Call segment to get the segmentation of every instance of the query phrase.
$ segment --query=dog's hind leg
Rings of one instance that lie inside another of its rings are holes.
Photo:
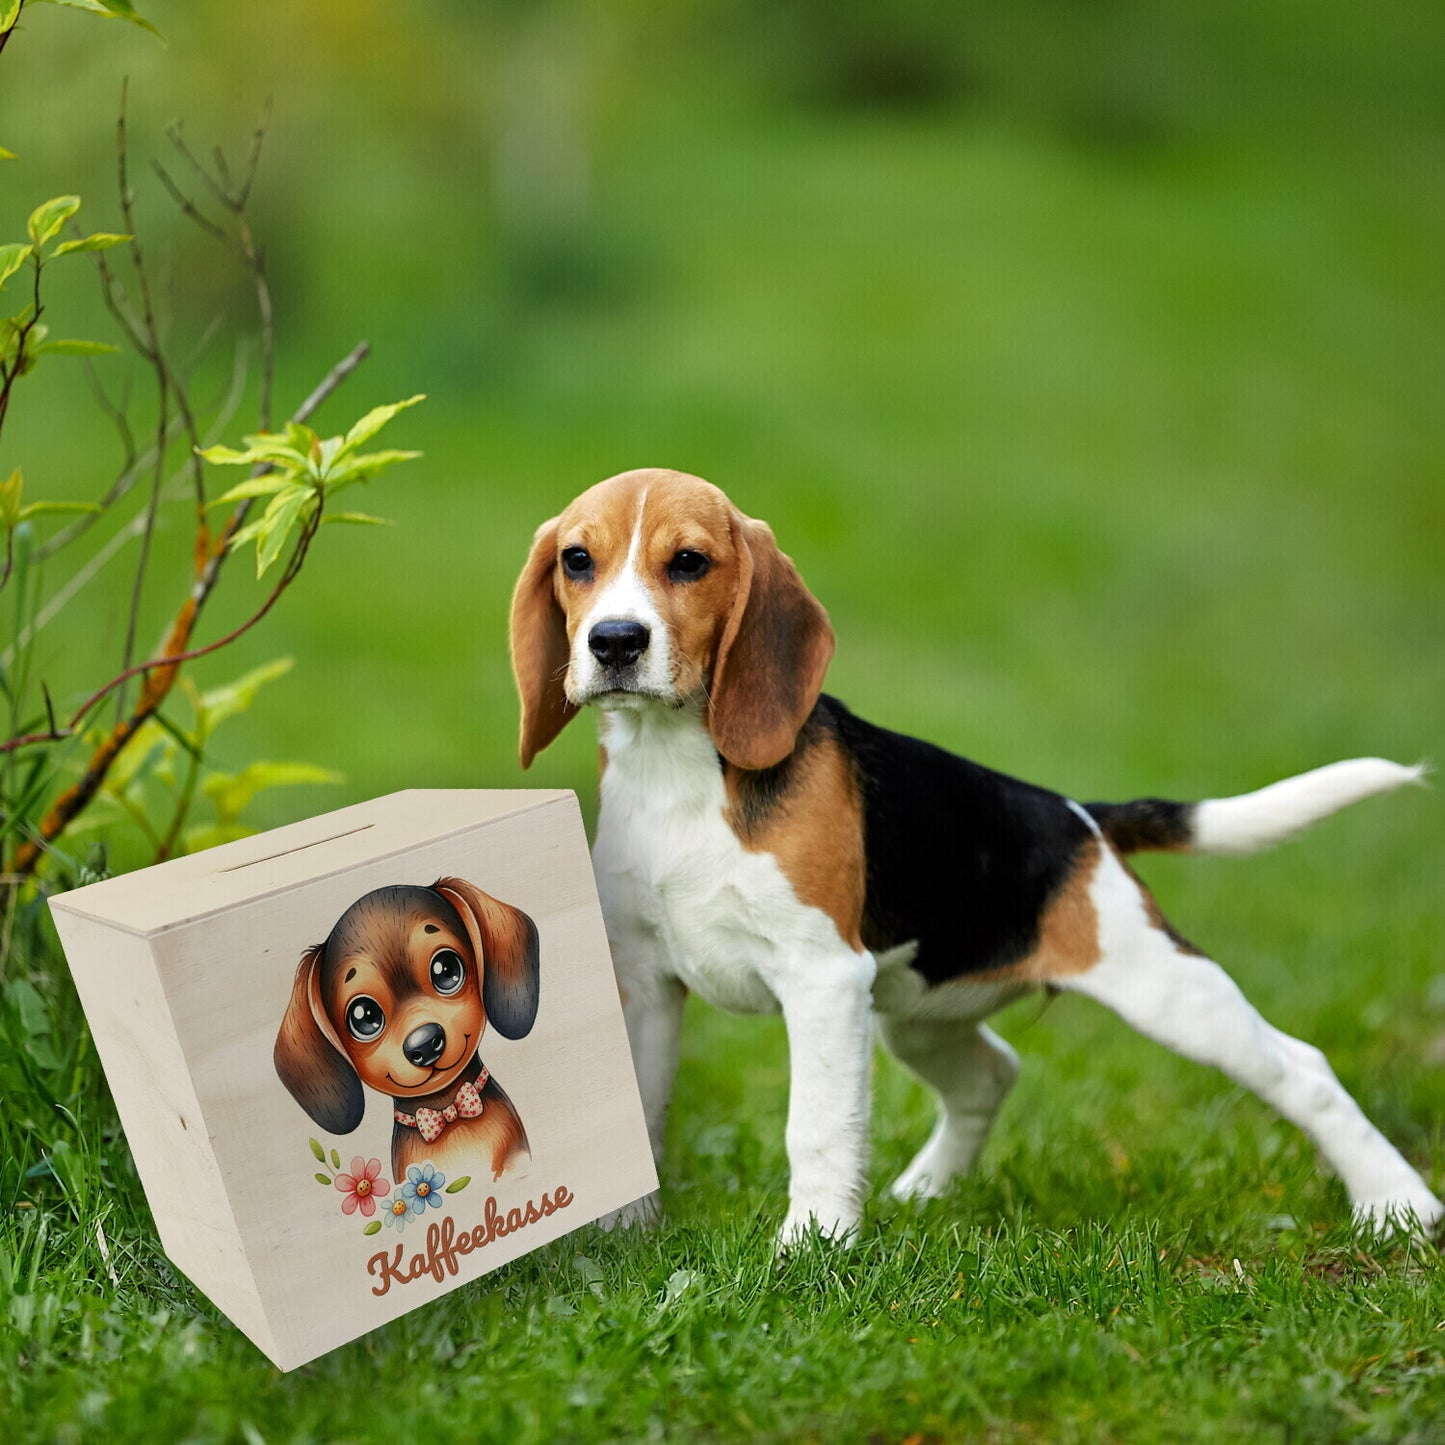
[[[956,1019],[882,1017],[879,1027],[887,1047],[905,1066],[937,1093],[938,1118],[930,1138],[891,1187],[895,1198],[932,1198],[944,1193],[953,1179],[969,1171],[983,1146],[997,1112],[1018,1074],[1018,1057],[1011,1047],[984,1025]]]
[[[1345,1184],[1357,1219],[1378,1226],[1415,1221],[1427,1230],[1445,1217],[1445,1209],[1418,1173],[1365,1117],[1319,1050],[1274,1028],[1256,1011],[1222,967],[1172,936],[1149,905],[1143,887],[1109,854],[1093,880],[1092,893],[1099,920],[1100,960],[1089,970],[1054,980],[1058,987],[1096,998],[1141,1032],[1193,1061],[1213,1065],[1264,1100],[1308,1135]]]

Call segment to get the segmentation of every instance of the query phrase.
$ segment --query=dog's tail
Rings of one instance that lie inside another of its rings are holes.
[[[1122,853],[1150,850],[1180,851],[1222,855],[1242,855],[1257,852],[1288,839],[1349,804],[1425,779],[1425,765],[1406,766],[1378,758],[1358,758],[1330,764],[1242,795],[1187,804],[1152,798],[1120,803],[1092,803],[1084,806],[1112,845]]]

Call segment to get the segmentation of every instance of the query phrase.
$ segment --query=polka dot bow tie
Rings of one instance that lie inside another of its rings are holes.
[[[483,1112],[484,1106],[481,1093],[489,1078],[489,1072],[484,1068],[475,1083],[462,1083],[452,1102],[440,1111],[421,1106],[413,1115],[394,1109],[394,1119],[404,1126],[416,1128],[425,1142],[434,1142],[450,1124],[462,1119],[479,1117]]]

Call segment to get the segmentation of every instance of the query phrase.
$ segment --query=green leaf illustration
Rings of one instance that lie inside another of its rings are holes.
[[[311,1137],[308,1141],[313,1156],[320,1162],[325,1162],[325,1152],[323,1147],[318,1140]]]
[[[326,1186],[330,1186],[332,1181],[328,1175],[318,1172],[313,1176],[318,1183]]]
[[[379,1220],[372,1220],[362,1231],[364,1235],[369,1236],[376,1234],[382,1228],[382,1222]]]
[[[444,1191],[447,1195],[457,1193],[464,1189],[470,1182],[470,1176],[461,1176],[446,1186]]]
[[[331,1152],[331,1160],[333,1167],[340,1169],[341,1160],[338,1151],[334,1149]]]

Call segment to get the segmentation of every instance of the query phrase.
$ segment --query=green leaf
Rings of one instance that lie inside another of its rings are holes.
[[[345,486],[368,480],[396,462],[419,458],[423,453],[419,451],[388,450],[351,458],[336,465],[326,477],[326,488],[328,496]]]
[[[67,220],[77,212],[81,204],[80,197],[71,195],[58,197],[44,203],[33,211],[28,220],[28,231],[32,244],[40,248],[56,235]]]
[[[362,1231],[364,1235],[368,1236],[375,1235],[382,1227],[382,1222],[379,1220],[372,1220]]]
[[[446,1186],[444,1192],[449,1195],[457,1193],[465,1189],[470,1182],[471,1176],[461,1176],[450,1183]]]
[[[14,979],[5,985],[6,1000],[15,1010],[23,1031],[27,1034],[45,1034],[50,1032],[50,1022],[44,1001],[38,990],[28,980]]]
[[[19,520],[23,521],[33,516],[44,514],[65,513],[80,513],[99,514],[104,510],[100,505],[92,503],[56,501],[41,501],[25,505],[21,510]]]
[[[95,355],[115,353],[120,349],[115,345],[93,341],[73,339],[62,339],[54,341],[47,341],[31,349],[34,355],[50,353],[65,355]]]
[[[0,247],[0,288],[19,269],[32,254],[34,247],[25,243],[11,243]]]
[[[184,831],[182,839],[184,849],[188,854],[197,852],[254,835],[257,830],[232,821],[222,823],[210,823],[192,826]]]
[[[68,8],[74,8],[109,18],[121,19],[145,29],[159,38],[163,38],[159,30],[136,12],[130,0],[31,0],[31,3],[51,3]]]
[[[107,774],[103,787],[105,793],[118,796],[126,792],[131,783],[143,774],[147,768],[156,759],[158,748],[162,757],[167,750],[174,751],[176,744],[156,718],[152,717],[137,730],[114,761]]]
[[[18,158],[15,153],[0,145],[0,160],[13,160]]]
[[[325,1152],[324,1148],[318,1140],[313,1137],[308,1139],[308,1143],[311,1151],[318,1162],[325,1162]]]
[[[261,534],[268,524],[263,517],[249,523],[237,531],[232,537],[228,545],[230,551],[238,551]]]
[[[325,513],[322,520],[323,525],[334,523],[380,526],[391,526],[395,523],[389,519],[376,517],[368,514],[356,512]]]
[[[22,518],[21,498],[24,484],[21,468],[16,468],[4,482],[0,484],[0,524],[8,530],[17,526]]]
[[[317,1172],[312,1176],[316,1181],[321,1184],[329,1187],[333,1182],[329,1176],[321,1172]]]
[[[294,665],[294,658],[282,657],[261,665],[231,682],[205,692],[197,700],[207,736],[221,723],[248,710],[262,687],[289,672]]]
[[[319,435],[310,427],[298,422],[288,422],[279,437],[281,443],[287,451],[296,457],[298,466],[309,469],[314,455],[321,445]],[[254,441],[259,439],[247,437],[247,441]]]
[[[282,490],[293,482],[284,472],[271,472],[262,476],[249,479],[228,490],[209,505],[219,506],[250,498],[271,495]]]
[[[339,1169],[341,1164],[341,1159],[338,1151],[333,1148],[331,1152],[331,1160],[333,1167]]]
[[[278,437],[267,435],[245,438],[248,445],[244,451],[218,445],[198,450],[203,459],[216,465],[252,465],[264,462],[285,470],[304,471],[307,467],[307,457],[288,446]]]
[[[346,434],[336,459],[348,456],[378,432],[398,413],[415,405],[425,399],[425,394],[417,394],[403,401],[374,408],[353,425]]]
[[[84,238],[65,241],[54,248],[50,254],[50,260],[74,253],[99,251],[129,242],[134,238],[128,234],[106,233],[95,233]]]
[[[263,529],[258,538],[257,551],[257,579],[261,578],[279,557],[286,546],[292,530],[308,502],[313,502],[313,494],[309,488],[296,486],[289,492],[283,492],[273,499],[263,520]]]
[[[24,0],[8,0],[7,4],[4,0],[0,0],[4,4],[4,8],[0,10],[0,34],[12,29],[18,19]]]
[[[284,762],[255,762],[238,773],[213,775],[203,784],[204,791],[223,820],[237,818],[258,793],[275,787],[309,784],[333,785],[344,781],[343,775],[311,763]]]

